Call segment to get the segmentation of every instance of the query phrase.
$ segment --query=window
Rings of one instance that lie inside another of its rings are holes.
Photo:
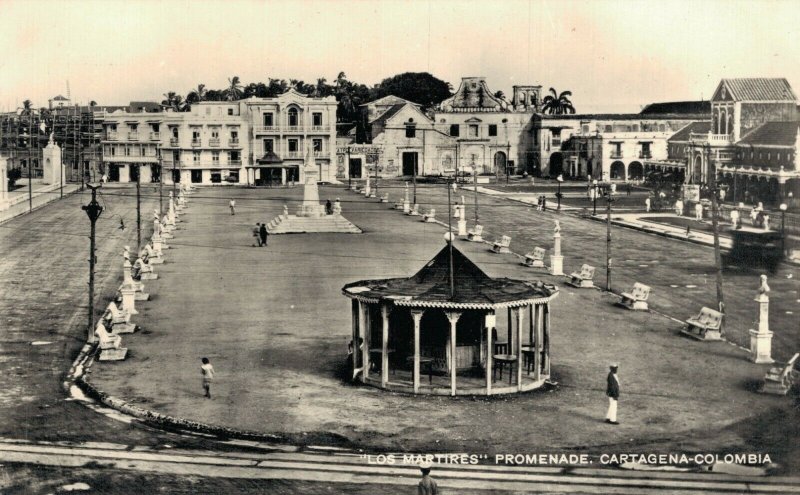
[[[612,129],[613,129],[611,125],[605,125],[604,128],[604,132],[609,133],[613,132]]]
[[[313,139],[312,143],[313,149],[313,151],[317,152],[321,152],[322,150],[322,139]]]
[[[181,159],[181,152],[178,150],[173,150],[173,162],[176,164],[180,163]]]
[[[473,137],[476,138],[479,136],[479,127],[480,126],[472,124],[474,125],[469,125],[469,137]]]
[[[200,139],[201,134],[199,129],[193,129],[192,132],[192,140],[195,141],[199,141]]]
[[[218,139],[219,137],[219,130],[216,128],[212,128],[211,133],[211,138],[214,139]]]
[[[227,115],[232,116],[234,115],[234,112],[233,108],[229,108],[227,111]]]
[[[273,113],[264,113],[263,116],[263,125],[266,127],[271,127],[274,125],[273,120]]]
[[[298,140],[296,139],[289,139],[288,142],[288,151],[291,152],[297,152],[298,150]]]
[[[129,124],[130,131],[132,132],[136,132],[138,127],[138,124],[132,123],[133,124]]]
[[[130,146],[126,146],[125,149],[125,156],[131,156],[131,150]]]
[[[320,112],[315,112],[311,115],[313,120],[312,125],[316,127],[320,127],[323,125],[322,122],[322,113]]]
[[[111,156],[115,156],[116,147],[112,145],[110,148],[110,154]]]
[[[200,161],[201,153],[198,151],[194,151],[193,154],[193,163],[198,164]]]
[[[584,134],[588,134],[589,132],[589,125],[582,125],[582,133]],[[490,135],[492,135],[491,132],[491,125],[490,128]]]
[[[495,124],[490,124],[488,127],[488,135],[491,136],[497,136],[497,125]]]
[[[153,123],[155,124],[151,124],[152,132],[158,133],[159,131],[159,124],[157,123]]]
[[[459,125],[457,124],[451,124],[450,127],[450,136],[458,137],[460,135],[459,130]]]
[[[219,165],[220,153],[221,152],[215,151],[213,152],[212,153],[212,163],[215,165]]]
[[[415,125],[406,125],[405,132],[406,139],[407,138],[414,138],[416,135],[416,129]]]
[[[231,130],[230,133],[230,138],[233,142],[234,141],[238,140],[238,130]]]
[[[272,139],[265,139],[263,140],[264,150],[265,154],[274,152],[274,140]]]
[[[178,139],[179,137],[179,131],[177,127],[171,127],[172,136],[174,139]]]
[[[298,110],[295,108],[290,108],[288,111],[288,125],[291,127],[295,127],[299,125],[298,122],[299,122],[298,115]]]
[[[238,151],[232,151],[228,152],[228,157],[229,163],[236,163],[240,161],[240,152]]]

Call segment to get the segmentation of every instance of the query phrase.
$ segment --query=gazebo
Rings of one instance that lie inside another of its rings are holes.
[[[412,277],[359,281],[343,286],[343,294],[352,300],[352,353],[350,361],[354,379],[383,389],[419,394],[446,395],[491,395],[522,392],[540,388],[550,376],[550,301],[559,294],[554,285],[503,278],[492,278],[487,275],[454,246],[447,246]],[[508,371],[508,379],[503,379],[503,371]],[[421,380],[421,370],[427,379]]]

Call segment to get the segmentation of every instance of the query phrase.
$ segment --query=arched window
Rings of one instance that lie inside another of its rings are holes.
[[[725,110],[723,109],[720,114],[718,135],[719,134],[727,134],[727,119]]]
[[[290,108],[288,111],[288,125],[292,127],[295,127],[299,125],[298,122],[298,110],[295,108]]]

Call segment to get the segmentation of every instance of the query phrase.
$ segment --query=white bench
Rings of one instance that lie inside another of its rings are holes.
[[[98,348],[100,352],[98,361],[115,361],[125,359],[128,349],[121,347],[122,341],[120,336],[109,333],[101,320],[96,326],[94,334],[98,339]]]
[[[492,246],[491,251],[498,253],[508,253],[510,252],[509,248],[511,239],[508,235],[503,235],[499,241],[495,241]]]
[[[380,199],[381,203],[388,203],[389,201],[389,197],[388,193],[384,193],[381,197]]]
[[[759,391],[763,393],[782,395],[786,395],[791,388],[794,381],[794,367],[800,355],[800,353],[796,353],[787,363],[783,368],[778,367],[774,367],[769,370],[765,377],[762,386]]]
[[[404,207],[404,200],[401,199],[401,200],[395,203],[394,204],[394,209],[397,210],[402,210]]]
[[[139,280],[156,280],[159,276],[153,271],[153,267],[148,264],[141,258],[137,258],[137,259],[133,266],[133,271],[132,275],[135,281],[138,277]]]
[[[420,215],[419,210],[419,206],[418,204],[414,204],[412,209],[408,212],[405,214],[412,216],[418,216]]]
[[[526,254],[523,263],[525,266],[534,267],[544,267],[544,261],[546,253],[546,249],[539,247],[535,247],[533,251]]]
[[[422,221],[424,222],[433,223],[435,220],[435,216],[436,212],[435,208],[431,208],[428,212],[422,215]]]
[[[649,286],[636,282],[630,292],[622,292],[619,304],[631,310],[648,310],[648,306],[647,301],[649,297],[651,290]]]
[[[124,311],[118,308],[112,300],[107,307],[103,317],[104,320],[108,321],[115,334],[133,333],[137,326],[129,321],[131,316],[128,311]]]
[[[707,307],[702,307],[699,314],[686,320],[687,326],[680,332],[698,340],[720,340],[722,336],[721,326],[723,320],[723,316],[720,312]]]
[[[587,264],[583,264],[579,272],[573,272],[571,275],[571,280],[567,283],[577,288],[590,288],[594,287],[592,279],[595,273],[595,267]]]
[[[467,240],[475,242],[482,242],[482,238],[483,226],[479,224],[477,224],[474,229],[468,230],[467,236]]]

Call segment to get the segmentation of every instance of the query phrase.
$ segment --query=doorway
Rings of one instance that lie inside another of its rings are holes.
[[[418,163],[418,152],[404,152],[402,156],[402,172],[404,176],[415,176],[419,174]]]
[[[115,164],[109,164],[108,170],[109,170],[108,180],[111,182],[119,182],[120,178],[119,165]]]
[[[349,163],[349,177],[359,179],[362,177],[362,158],[350,158]]]

